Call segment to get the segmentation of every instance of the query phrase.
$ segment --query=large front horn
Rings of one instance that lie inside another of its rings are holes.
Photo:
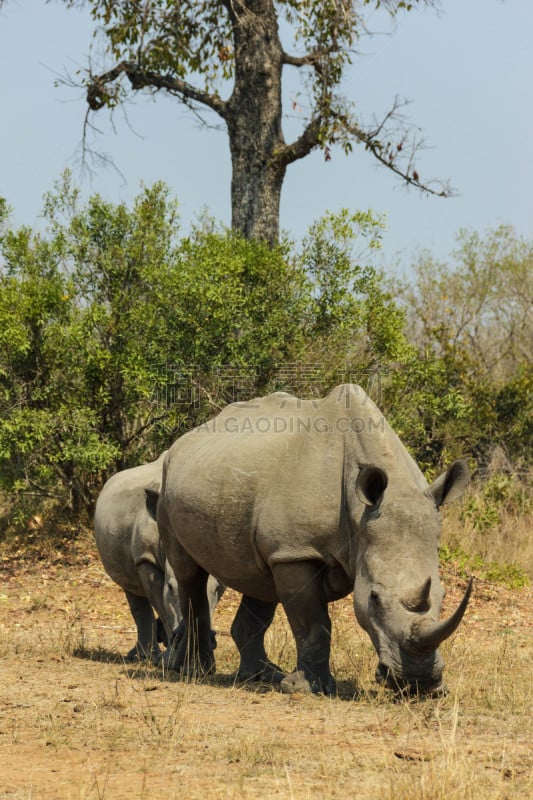
[[[439,622],[432,622],[426,619],[414,622],[402,643],[404,648],[408,651],[419,654],[436,650],[441,643],[450,636],[458,627],[463,617],[469,601],[473,585],[473,577],[471,577],[461,602],[452,616],[446,620]]]

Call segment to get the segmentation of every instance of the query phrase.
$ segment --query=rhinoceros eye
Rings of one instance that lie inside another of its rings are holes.
[[[371,590],[370,595],[371,600],[377,605],[379,606],[380,604],[380,598],[376,590]]]

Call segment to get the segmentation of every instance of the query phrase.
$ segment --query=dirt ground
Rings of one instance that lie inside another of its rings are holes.
[[[201,684],[183,683],[153,667],[126,665],[120,658],[134,643],[134,628],[122,593],[104,574],[89,537],[39,559],[11,553],[0,558],[0,800],[166,798],[430,798],[525,798],[533,796],[532,658],[533,654],[533,592],[529,589],[510,591],[478,582],[463,625],[444,649],[450,695],[441,699],[397,703],[373,682],[376,659],[365,634],[357,628],[349,598],[333,606],[334,638],[332,664],[339,681],[338,699],[282,694],[267,687],[239,687],[233,679],[238,660],[228,632],[239,597],[228,591],[217,610],[214,625],[218,632],[217,674]],[[282,616],[276,618],[270,642],[270,654],[289,667],[294,647]],[[444,577],[448,588],[447,607],[452,609],[465,585],[450,573]]]

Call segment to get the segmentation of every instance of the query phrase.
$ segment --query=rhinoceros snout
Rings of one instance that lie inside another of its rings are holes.
[[[413,678],[397,677],[389,666],[380,661],[376,670],[375,677],[377,682],[388,687],[397,693],[403,695],[422,695],[441,696],[446,694],[447,690],[441,675],[436,676],[420,677]]]

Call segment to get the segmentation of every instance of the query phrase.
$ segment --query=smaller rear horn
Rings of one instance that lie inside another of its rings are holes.
[[[431,577],[429,577],[422,586],[408,592],[404,596],[401,601],[402,605],[409,611],[414,612],[427,612],[430,608],[430,603],[429,599],[431,587]]]

